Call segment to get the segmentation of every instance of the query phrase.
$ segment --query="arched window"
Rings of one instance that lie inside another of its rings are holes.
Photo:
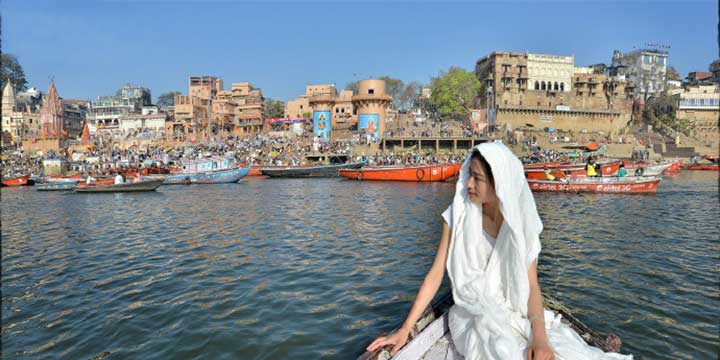
[[[541,83],[541,90],[546,90],[546,84],[543,80]]]
[[[559,86],[557,82],[555,82],[554,85],[554,90],[557,90],[555,91],[559,90]]]
[[[564,82],[561,82],[560,85],[560,91],[564,91]]]
[[[538,81],[536,81],[534,86],[535,90],[540,90],[540,85]]]

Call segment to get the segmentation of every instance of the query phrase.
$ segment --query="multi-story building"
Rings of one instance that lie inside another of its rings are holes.
[[[718,126],[718,122],[720,118],[720,85],[716,84],[709,84],[705,85],[694,85],[686,86],[683,91],[674,95],[673,97],[678,107],[676,115],[678,119],[690,121],[693,131],[698,135],[712,135],[717,136],[719,130]]]
[[[479,106],[488,110],[487,115],[489,125],[509,124],[513,127],[521,127],[528,123],[534,126],[593,131],[613,132],[623,127],[629,121],[632,101],[625,91],[633,91],[624,81],[616,77],[609,77],[602,73],[596,74],[593,67],[575,67],[573,56],[565,56],[496,51],[476,61],[475,73],[482,85],[482,94],[477,101]]]
[[[612,62],[608,70],[610,76],[623,78],[635,85],[633,91],[633,95],[637,98],[648,99],[656,94],[663,92],[665,88],[668,52],[659,50],[649,49],[640,49],[624,54],[617,50],[613,51]]]
[[[305,117],[310,118],[312,115],[312,110],[309,104],[308,98],[305,94],[296,99],[288,101],[285,108],[284,115],[285,118],[300,118]]]
[[[713,72],[698,71],[696,72],[692,72],[688,73],[686,80],[689,85],[705,85],[713,83]]]
[[[352,90],[343,90],[338,94],[335,85],[329,84],[318,84],[316,85],[307,85],[305,94],[293,100],[288,101],[285,108],[284,116],[287,118],[292,118],[311,117],[313,112],[309,99],[314,96],[329,96],[335,99],[332,111],[332,120],[333,124],[351,123],[357,121],[357,113],[353,107],[352,98],[353,94]]]
[[[137,86],[127,84],[117,91],[116,96],[98,96],[95,102],[90,105],[88,119],[90,135],[94,135],[98,131],[109,133],[120,129],[120,121],[123,116],[141,114],[143,107],[151,106],[151,93],[149,89]]]
[[[187,133],[202,131],[206,133],[215,133],[221,131],[226,131],[241,134],[261,132],[264,119],[264,98],[260,89],[256,88],[249,82],[231,83],[231,90],[224,90],[222,78],[208,76],[194,76],[189,78],[189,96],[180,95],[175,97],[175,104],[173,109],[174,119],[172,126],[175,132],[181,131]]]

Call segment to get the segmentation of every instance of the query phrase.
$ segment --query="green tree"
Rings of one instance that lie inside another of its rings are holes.
[[[444,118],[462,118],[467,116],[477,96],[479,96],[481,88],[481,83],[475,76],[473,72],[457,67],[452,67],[446,72],[442,72],[436,77],[432,78],[431,89],[430,105],[436,110],[438,115]]]
[[[285,105],[283,101],[271,99],[267,99],[264,103],[265,111],[267,117],[272,118],[280,118],[284,117]]]
[[[163,108],[171,106],[175,106],[174,105],[175,96],[179,96],[183,94],[182,93],[178,91],[170,91],[172,92],[167,92],[162,94],[157,98],[156,105],[159,107]]]
[[[668,66],[666,70],[666,81],[669,80],[681,81],[681,78],[679,72],[672,66]]]
[[[677,104],[670,94],[666,93],[661,93],[649,99],[644,108],[643,113],[643,118],[645,122],[653,126],[654,128],[661,129],[667,134],[671,131],[680,131],[687,134],[690,126],[688,121],[678,119],[676,115],[677,113]]]
[[[308,119],[312,118],[312,113],[310,112],[305,112],[301,115],[305,118],[309,118]]]
[[[2,54],[0,61],[1,62],[0,77],[0,92],[5,86],[6,82],[9,78],[12,83],[15,93],[23,91],[27,88],[27,83],[23,69],[17,59],[17,57],[11,54]]]

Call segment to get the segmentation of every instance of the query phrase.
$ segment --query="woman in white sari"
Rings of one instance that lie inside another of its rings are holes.
[[[467,359],[528,359],[532,360],[561,359],[629,359],[633,357],[612,353],[605,353],[597,348],[587,345],[579,335],[560,321],[560,316],[543,308],[541,291],[537,278],[537,259],[541,249],[539,238],[542,225],[520,161],[513,153],[502,144],[485,143],[475,147],[467,157],[460,172],[453,204],[442,214],[444,221],[441,239],[433,265],[426,276],[410,312],[401,328],[393,334],[376,339],[366,350],[373,351],[385,345],[392,345],[393,356],[406,342],[411,328],[437,292],[446,268],[450,277],[455,304],[449,311],[449,326],[456,349]]]

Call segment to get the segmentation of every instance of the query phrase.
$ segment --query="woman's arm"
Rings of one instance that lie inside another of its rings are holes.
[[[450,239],[450,231],[447,224],[443,221],[443,227],[440,241],[434,261],[423,282],[419,290],[414,303],[403,325],[397,331],[390,335],[378,338],[366,348],[368,351],[372,352],[381,347],[387,345],[393,345],[390,355],[394,355],[401,348],[405,345],[411,329],[424,310],[431,302],[438,290],[444,275]]]
[[[545,326],[543,300],[541,290],[537,278],[537,260],[534,260],[530,266],[528,272],[528,277],[530,288],[530,293],[528,301],[528,318],[530,321],[532,329],[532,341],[527,352],[527,360],[553,360],[554,356],[547,337]]]

